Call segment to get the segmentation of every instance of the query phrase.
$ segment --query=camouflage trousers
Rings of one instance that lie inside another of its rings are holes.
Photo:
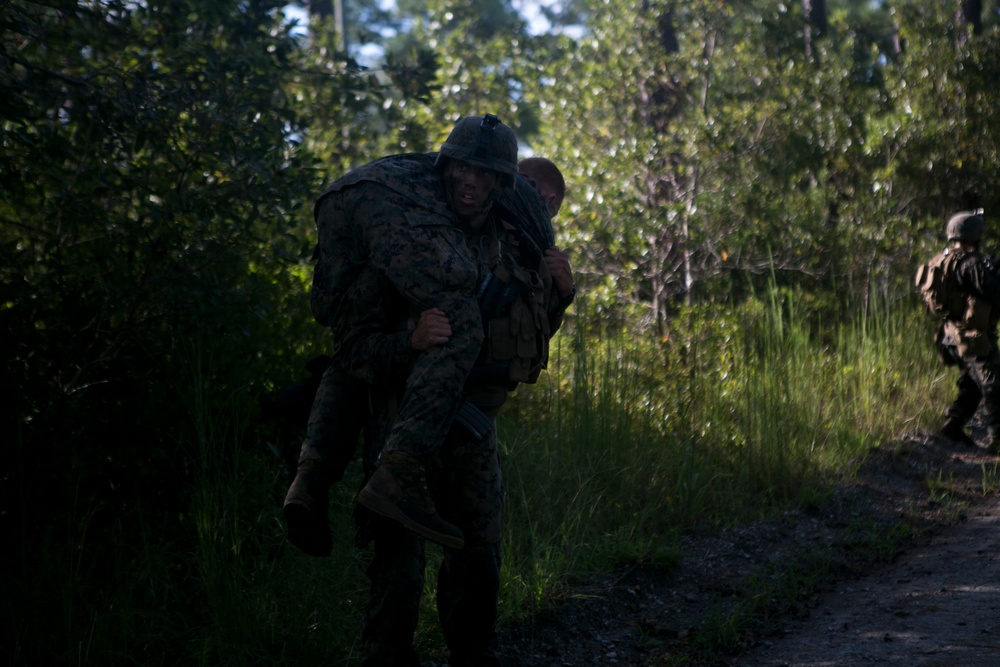
[[[424,458],[443,442],[459,404],[462,388],[482,345],[483,333],[475,291],[478,272],[464,235],[451,218],[416,206],[411,200],[385,186],[363,181],[323,199],[316,218],[319,231],[319,259],[315,272],[311,301],[315,316],[334,330],[334,360],[340,359],[343,368],[363,367],[370,352],[369,337],[398,327],[398,323],[436,306],[449,318],[452,334],[447,344],[433,347],[414,357],[396,419],[384,449],[398,449]],[[353,288],[363,282],[364,271],[372,271],[386,280],[404,300],[406,311],[399,313],[386,312],[376,294],[363,301]]]
[[[980,408],[990,439],[1000,441],[1000,350],[993,344],[988,355],[981,357],[960,356],[954,346],[944,346],[944,352],[959,365],[960,374],[956,384],[958,391],[957,397],[946,409],[946,418],[965,426]]]
[[[323,374],[316,392],[307,426],[306,437],[300,449],[299,462],[310,460],[323,462],[332,475],[331,482],[342,480],[346,468],[354,456],[361,432],[371,417],[369,402],[369,384],[349,375],[338,361],[334,360]]]
[[[458,425],[452,428],[438,454],[431,459],[428,471],[428,483],[440,515],[462,529],[466,546],[460,550],[445,549],[443,560],[438,571],[436,604],[441,628],[450,652],[449,665],[453,667],[497,667],[495,624],[500,583],[501,552],[500,545],[504,506],[504,492],[494,429],[486,439],[477,441]],[[426,561],[424,540],[397,522],[373,516],[359,507],[356,511],[362,542],[372,542],[372,557],[367,571],[370,581],[370,595],[362,638],[366,650],[365,667],[420,667],[412,645],[424,583]]]

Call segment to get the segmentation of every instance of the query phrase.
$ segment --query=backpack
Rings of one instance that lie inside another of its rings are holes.
[[[954,288],[954,282],[951,276],[953,266],[960,253],[954,253],[946,249],[918,268],[914,280],[915,285],[918,289],[929,311],[936,317],[945,318],[951,317],[956,305],[956,296],[961,297]]]

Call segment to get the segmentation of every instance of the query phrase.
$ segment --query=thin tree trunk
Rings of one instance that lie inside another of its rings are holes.
[[[973,25],[973,35],[980,35],[982,32],[982,0],[962,0],[960,9],[959,18],[960,23]]]
[[[323,18],[330,17],[333,13],[333,0],[308,0],[308,11],[311,17],[312,16]]]
[[[337,49],[344,53],[347,49],[346,27],[347,21],[345,0],[308,0],[308,9],[310,16],[321,18],[325,18],[334,17],[335,28],[337,35]]]
[[[803,14],[805,21],[803,33],[805,55],[807,59],[812,59],[813,53],[813,40],[825,35],[828,28],[828,21],[825,0],[802,0]]]

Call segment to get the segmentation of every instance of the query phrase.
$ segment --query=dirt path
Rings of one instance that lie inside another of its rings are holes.
[[[852,667],[862,665],[889,665],[961,667],[996,667],[1000,661],[1000,499],[995,498],[969,512],[967,520],[936,533],[924,544],[907,550],[898,560],[857,581],[846,582],[815,601],[809,617],[787,623],[777,637],[770,639],[732,663],[741,667]]]
[[[604,575],[573,589],[530,622],[502,630],[501,644],[506,667],[568,667],[601,666],[858,667],[876,665],[1000,667],[1000,498],[996,496],[998,458],[925,433],[916,433],[871,451],[854,482],[838,488],[820,508],[733,530],[686,535],[681,542],[683,558],[676,567],[660,568],[637,565]],[[728,648],[717,652],[691,651],[700,638],[718,646],[728,629]],[[815,571],[822,573],[818,581],[809,579]],[[902,534],[897,543],[886,536]]]

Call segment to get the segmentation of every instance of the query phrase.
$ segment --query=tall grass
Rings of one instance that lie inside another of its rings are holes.
[[[332,527],[339,548],[326,560],[303,555],[286,543],[279,505],[289,482],[276,461],[259,456],[262,447],[249,447],[241,439],[252,432],[243,393],[218,400],[210,400],[211,388],[198,373],[192,381],[194,399],[190,410],[196,429],[197,454],[201,463],[191,509],[197,547],[192,559],[195,589],[202,597],[196,624],[191,628],[192,660],[201,665],[255,665],[261,656],[268,656],[269,664],[297,664],[304,659],[314,664],[350,664],[359,658],[359,632],[366,596],[358,553],[349,547],[354,537],[349,513],[357,470],[352,469],[348,482],[333,488]],[[205,366],[200,358],[195,358],[194,370]]]
[[[733,309],[691,308],[679,314],[667,338],[598,335],[581,326],[556,337],[550,368],[538,385],[517,390],[498,425],[508,497],[501,616],[506,622],[531,612],[580,577],[628,563],[674,564],[679,554],[678,535],[694,526],[723,526],[814,503],[829,482],[850,472],[868,449],[906,430],[931,426],[949,388],[949,374],[938,367],[929,343],[930,331],[915,303],[874,304],[843,323],[815,322],[797,294],[776,292]],[[220,351],[195,347],[178,367],[173,394],[187,406],[189,436],[176,446],[190,466],[185,506],[169,517],[135,505],[125,516],[75,500],[72,489],[60,490],[69,533],[20,536],[19,577],[4,577],[3,654],[10,664],[127,665],[359,665],[360,633],[366,598],[363,553],[352,548],[351,501],[361,473],[354,467],[334,490],[331,515],[337,548],[329,559],[315,559],[298,552],[286,542],[279,505],[289,482],[281,464],[264,445],[254,420],[254,397],[236,385],[219,392]],[[429,597],[417,639],[426,649],[440,643]],[[21,502],[30,502],[30,490],[22,490]]]
[[[596,339],[580,329],[557,343],[547,383],[519,390],[501,432],[509,497],[504,613],[515,617],[561,591],[574,577],[636,560],[669,563],[677,556],[676,535],[694,525],[718,526],[757,519],[788,508],[813,505],[836,478],[851,475],[870,448],[910,428],[927,427],[937,410],[941,373],[931,352],[929,324],[914,303],[872,303],[842,323],[816,322],[801,304],[800,294],[774,291],[731,312],[704,307],[683,312],[666,340],[650,341],[629,336]]]
[[[327,560],[302,555],[286,541],[279,505],[289,482],[282,465],[254,436],[255,397],[240,388],[222,390],[218,371],[226,367],[222,351],[194,346],[176,368],[167,399],[184,403],[189,422],[175,453],[191,471],[179,495],[185,501],[175,514],[153,513],[142,499],[126,509],[81,505],[70,490],[48,490],[61,495],[69,533],[48,530],[40,537],[20,534],[19,577],[3,577],[3,616],[0,653],[10,665],[228,665],[358,664],[360,627],[366,599],[361,558],[354,549],[350,507],[359,470],[350,469],[351,481],[333,489],[332,526],[339,549]],[[23,502],[31,502],[33,490],[25,488]]]

